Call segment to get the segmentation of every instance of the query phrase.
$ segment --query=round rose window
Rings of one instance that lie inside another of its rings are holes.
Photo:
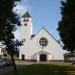
[[[43,38],[40,38],[39,43],[39,45],[43,47],[47,46],[48,42],[48,41],[45,37],[41,37]]]

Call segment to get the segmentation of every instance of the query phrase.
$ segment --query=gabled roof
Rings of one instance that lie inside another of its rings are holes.
[[[40,33],[40,32],[42,29],[48,33],[58,44],[62,47],[62,45],[51,35],[48,31],[48,29],[47,31],[45,27],[44,29],[44,25],[40,30],[32,39],[35,37],[36,37],[37,34]]]
[[[24,15],[21,17],[31,17],[28,11],[26,11]]]
[[[62,48],[62,46],[59,42],[59,41],[54,38],[48,31],[49,30],[45,30],[47,29],[43,27],[42,29],[43,29],[55,40]]]

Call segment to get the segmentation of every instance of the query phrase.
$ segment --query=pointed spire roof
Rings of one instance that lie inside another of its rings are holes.
[[[28,11],[26,11],[24,15],[21,17],[31,17]]]

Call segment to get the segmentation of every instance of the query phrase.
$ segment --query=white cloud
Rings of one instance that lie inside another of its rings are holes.
[[[25,12],[26,8],[30,9],[29,8],[29,2],[28,4],[29,0],[22,0],[22,2],[20,3],[15,3],[18,5],[14,8],[14,12],[21,15],[22,16]]]
[[[16,13],[21,15],[19,16],[21,16],[25,13],[26,9],[29,9],[29,2],[28,4],[29,0],[24,0],[20,3],[15,3],[18,5],[12,10]],[[19,32],[20,34],[20,29],[19,26],[14,34],[16,39],[20,39],[20,37],[18,36],[20,36]]]
[[[14,8],[14,12],[18,14],[23,15],[25,11],[25,10],[27,7],[22,5],[18,5]]]

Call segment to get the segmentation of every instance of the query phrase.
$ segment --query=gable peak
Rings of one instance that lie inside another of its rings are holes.
[[[31,17],[27,9],[25,13],[22,17]]]
[[[41,29],[45,29],[45,26],[43,25],[42,24]]]

